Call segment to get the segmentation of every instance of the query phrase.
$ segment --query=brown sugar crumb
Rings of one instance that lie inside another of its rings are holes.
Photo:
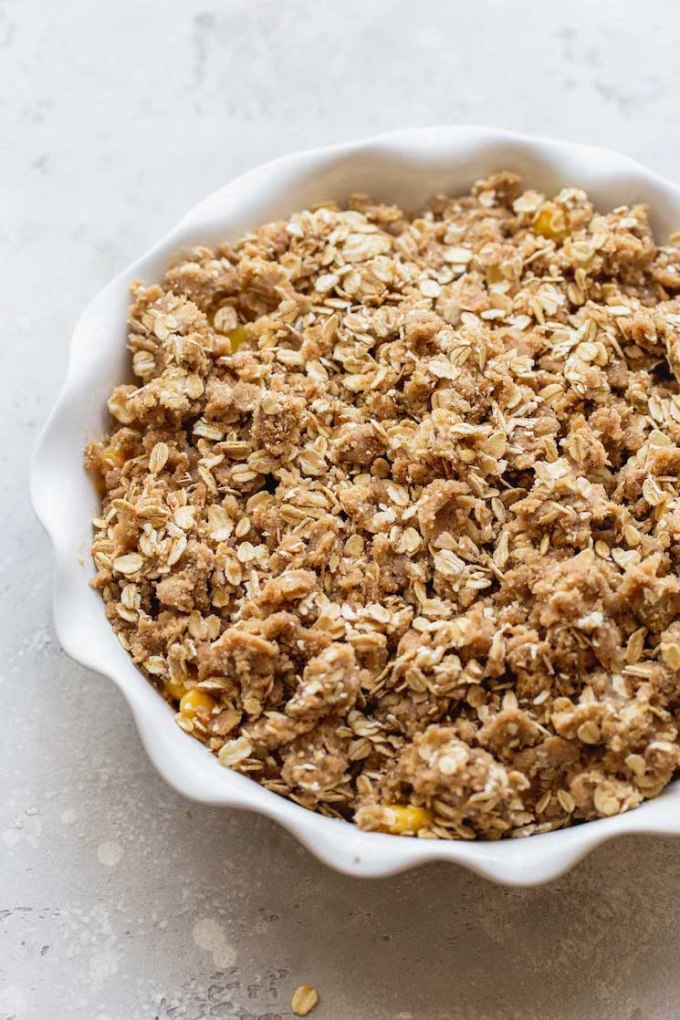
[[[680,766],[680,247],[656,246],[643,205],[598,213],[581,190],[570,187],[547,199],[507,171],[478,182],[464,197],[438,197],[416,215],[356,195],[345,210],[329,203],[257,229],[231,246],[192,249],[156,286],[133,285],[129,340],[136,383],[114,387],[108,403],[115,426],[85,454],[104,494],[93,541],[96,586],[123,647],[176,709],[178,722],[229,766],[310,809],[354,821],[362,828],[429,838],[492,839],[536,833],[628,810],[664,789]],[[298,1013],[316,1002],[312,989],[301,989]]]

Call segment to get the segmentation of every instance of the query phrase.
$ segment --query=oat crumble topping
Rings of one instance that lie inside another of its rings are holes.
[[[597,213],[582,190],[567,188],[548,201],[507,171],[476,183],[465,197],[438,197],[416,215],[356,194],[344,210],[329,203],[257,229],[236,243],[184,252],[157,286],[133,285],[129,342],[136,382],[115,387],[108,403],[115,425],[105,440],[88,445],[86,463],[102,484],[102,509],[94,524],[95,580],[122,646],[178,711],[177,722],[216,753],[220,762],[313,810],[353,820],[362,828],[439,838],[494,838],[532,834],[627,810],[662,791],[680,764],[680,481],[680,237],[657,248],[643,205]]]

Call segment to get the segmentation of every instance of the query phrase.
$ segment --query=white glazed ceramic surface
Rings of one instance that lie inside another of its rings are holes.
[[[54,627],[65,651],[78,662],[112,679],[127,699],[151,760],[169,784],[195,801],[255,810],[279,822],[325,863],[355,876],[383,876],[432,860],[455,861],[494,881],[514,885],[538,884],[557,876],[602,842],[625,833],[680,834],[680,780],[659,797],[624,815],[529,838],[494,842],[446,842],[361,832],[351,824],[314,814],[220,765],[215,757],[174,723],[172,710],[134,666],[107,622],[100,596],[86,584],[94,572],[89,555],[91,519],[98,511],[98,498],[82,467],[85,442],[102,434],[107,426],[106,400],[112,386],[129,376],[126,328],[129,284],[138,277],[149,283],[160,278],[171,253],[194,244],[234,240],[245,231],[325,199],[345,200],[352,191],[365,191],[377,198],[416,209],[436,192],[462,193],[478,178],[503,168],[521,173],[527,186],[551,193],[566,185],[583,186],[600,209],[642,201],[651,205],[653,226],[660,240],[680,227],[680,189],[624,156],[596,148],[471,127],[440,127],[393,132],[363,141],[288,155],[244,174],[202,201],[158,244],[105,287],[85,310],[75,329],[65,385],[43,431],[32,463],[31,486],[34,507],[55,548]]]

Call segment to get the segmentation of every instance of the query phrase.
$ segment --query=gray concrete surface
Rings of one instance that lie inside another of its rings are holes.
[[[126,708],[114,687],[70,662],[56,646],[50,622],[50,552],[29,510],[26,488],[27,457],[62,377],[71,327],[82,305],[109,277],[160,235],[195,200],[243,168],[288,150],[394,127],[447,121],[487,123],[612,145],[679,179],[680,11],[670,1],[466,2],[383,0],[139,0],[0,0],[0,281],[3,520],[0,595],[0,1020],[186,1020],[289,1017],[290,993],[302,980],[316,984],[322,997],[314,1020],[418,1020],[524,1018],[669,1020],[680,1015],[680,845],[656,839],[631,840],[604,848],[566,877],[545,888],[524,891],[499,889],[452,867],[434,867],[389,880],[359,883],[329,872],[271,824],[259,818],[191,805],[167,789],[148,764]]]

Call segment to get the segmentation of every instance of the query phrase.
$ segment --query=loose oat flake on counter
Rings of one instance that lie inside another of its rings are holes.
[[[536,833],[628,810],[663,790],[680,765],[680,246],[656,246],[643,205],[598,213],[581,189],[567,188],[548,200],[503,171],[479,182],[462,198],[439,197],[416,215],[357,194],[343,210],[331,202],[268,225],[216,250],[198,247],[179,255],[159,285],[133,285],[129,343],[136,383],[116,386],[110,397],[112,432],[87,448],[86,465],[97,474],[103,494],[93,545],[97,587],[122,646],[176,709],[179,725],[209,746],[222,764],[311,809],[355,821],[361,828],[439,838],[495,838]]]

